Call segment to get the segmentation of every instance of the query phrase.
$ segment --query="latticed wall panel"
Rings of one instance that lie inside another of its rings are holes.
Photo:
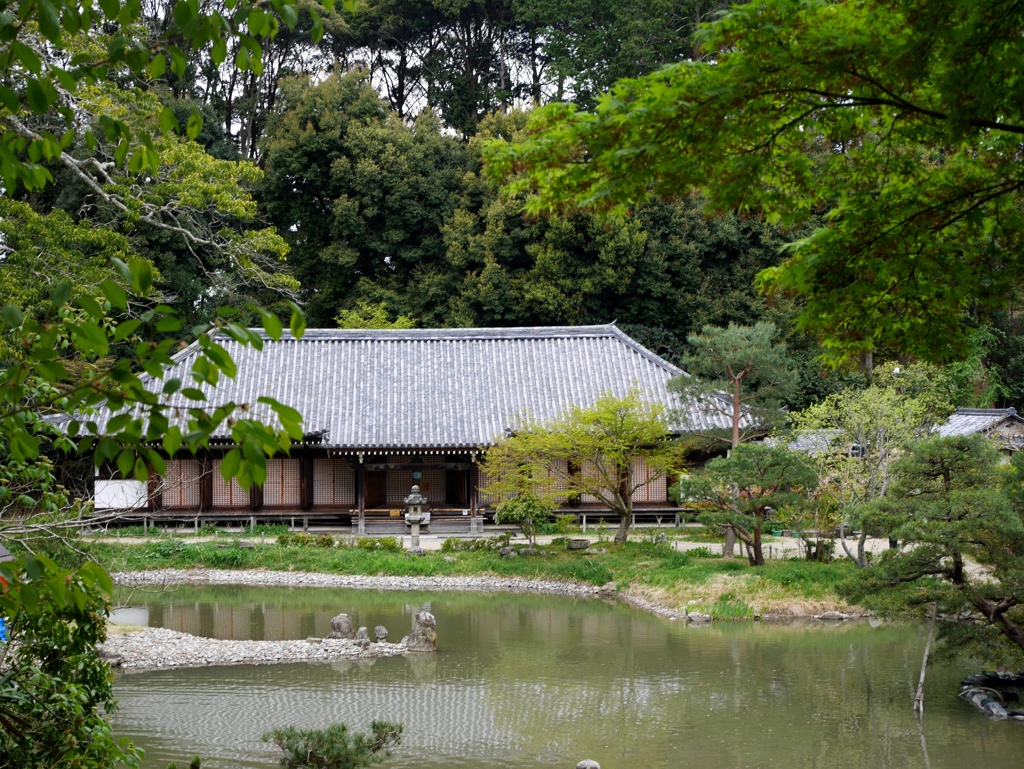
[[[301,459],[280,458],[267,460],[267,477],[263,487],[263,507],[301,507]]]
[[[634,502],[643,503],[666,503],[668,498],[667,491],[668,486],[666,476],[662,476],[638,489],[634,495]],[[633,463],[634,485],[647,481],[658,474],[647,466],[646,462],[643,457],[634,459]]]
[[[221,461],[217,459],[214,463],[213,474],[212,505],[216,508],[237,508],[249,506],[250,500],[249,493],[242,488],[235,477],[228,481],[224,480],[220,469]]]
[[[356,477],[355,472],[347,460],[340,458],[319,458],[314,460],[314,506],[351,506],[356,504]]]
[[[446,498],[446,478],[445,469],[427,469],[420,471],[421,479],[414,479],[411,470],[389,470],[387,477],[387,505],[404,505],[404,500],[410,493],[412,485],[419,485],[421,493],[425,495],[430,503],[443,503]]]
[[[491,483],[498,479],[494,474],[489,474],[483,465],[479,469],[477,477],[477,488],[481,494],[479,498],[481,506],[492,507],[500,503],[500,498],[495,495],[486,494],[483,490]]]
[[[167,460],[166,465],[166,470],[161,488],[162,505],[167,508],[198,508],[201,503],[201,463],[197,460],[189,459],[187,460]]]

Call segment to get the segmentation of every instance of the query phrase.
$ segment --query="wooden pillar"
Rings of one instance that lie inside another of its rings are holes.
[[[314,504],[315,476],[315,465],[313,456],[304,456],[299,459],[300,463],[300,505],[302,509],[306,510],[311,508]]]
[[[204,455],[200,460],[200,510],[210,510],[213,506],[213,478],[214,466],[212,458],[208,455]]]
[[[471,533],[480,533],[482,528],[479,524],[478,515],[479,502],[478,479],[478,464],[473,460],[467,473],[468,493],[470,508],[470,529]]]
[[[262,508],[264,499],[262,485],[253,484],[250,490],[250,509],[257,510]]]
[[[365,534],[365,468],[363,463],[360,458],[357,466],[356,479],[357,506],[358,510],[357,528],[357,532],[360,536]]]

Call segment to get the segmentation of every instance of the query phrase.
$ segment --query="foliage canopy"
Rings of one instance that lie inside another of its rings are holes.
[[[1017,83],[1024,71],[1024,11],[1015,0],[849,0],[769,0],[737,6],[698,33],[708,61],[685,61],[616,85],[590,113],[564,103],[547,106],[534,118],[532,136],[517,144],[495,143],[489,152],[492,174],[506,178],[516,173],[511,190],[532,189],[532,211],[586,207],[627,209],[652,196],[678,196],[700,191],[713,207],[762,214],[785,227],[799,226],[825,214],[820,227],[790,246],[786,263],[760,274],[762,288],[803,298],[802,327],[822,335],[834,360],[847,360],[867,351],[892,348],[933,359],[948,358],[965,346],[968,332],[961,320],[965,312],[1000,306],[1020,281],[1023,223],[1019,150],[1024,121]]]

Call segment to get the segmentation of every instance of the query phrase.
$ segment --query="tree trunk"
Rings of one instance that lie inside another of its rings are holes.
[[[762,529],[758,527],[754,529],[753,538],[751,565],[754,566],[763,566],[765,562],[764,562],[762,542]]]

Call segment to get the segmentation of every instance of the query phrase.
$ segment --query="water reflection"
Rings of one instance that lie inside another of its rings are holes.
[[[147,748],[147,767],[162,767],[198,752],[204,756],[204,767],[276,766],[275,752],[258,740],[265,729],[288,724],[310,727],[341,721],[364,730],[375,717],[404,723],[406,740],[388,767],[498,767],[573,766],[581,757],[594,757],[607,769],[704,766],[741,767],[926,767],[1018,767],[1024,740],[1020,725],[989,723],[953,696],[962,670],[940,667],[929,672],[926,717],[920,729],[910,710],[923,641],[916,628],[873,628],[865,624],[814,628],[743,625],[688,628],[608,603],[531,596],[407,594],[330,590],[186,588],[148,601],[148,622],[215,637],[299,638],[325,635],[331,616],[345,610],[357,625],[385,624],[398,639],[427,601],[438,620],[439,651],[436,655],[324,664],[200,669],[130,674],[119,677],[116,689],[122,705],[117,728]]]

